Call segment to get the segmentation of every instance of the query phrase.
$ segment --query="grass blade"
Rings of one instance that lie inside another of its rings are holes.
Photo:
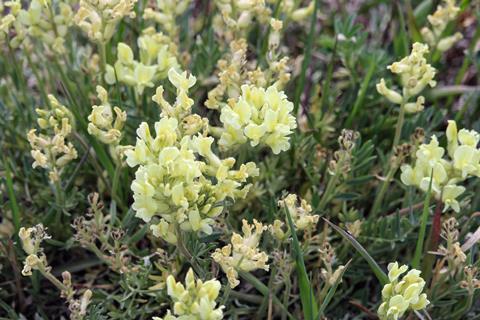
[[[352,260],[349,260],[334,284],[328,291],[326,296],[320,307],[318,315],[317,320],[320,320],[323,315],[326,308],[329,304],[335,293],[342,279],[343,275],[349,266]]]
[[[420,260],[422,255],[425,238],[426,228],[428,220],[429,212],[429,206],[431,198],[432,175],[430,181],[429,188],[424,201],[422,214],[421,221],[421,225],[413,259],[412,262],[412,267],[416,269],[420,266]]]
[[[272,293],[268,287],[260,281],[254,276],[248,272],[238,270],[239,275],[246,281],[248,282],[252,285],[262,294],[266,297],[272,297],[272,299],[278,307],[280,307],[285,314],[287,314],[288,318],[292,320],[296,320],[295,319],[291,313],[289,313],[287,309],[278,298],[274,295]]]
[[[19,209],[18,203],[15,196],[15,192],[13,186],[13,182],[9,165],[6,160],[4,154],[2,157],[2,162],[3,162],[6,173],[5,177],[6,179],[6,183],[7,193],[10,201],[10,205],[12,212],[12,219],[15,230],[15,234],[18,234],[18,232],[20,228],[20,207]]]
[[[336,231],[352,244],[354,247],[366,261],[375,275],[382,285],[388,284],[388,277],[385,273],[377,263],[370,255],[366,250],[351,234],[324,218],[322,219],[327,223]]]
[[[302,304],[304,315],[304,319],[315,319],[318,311],[318,307],[315,300],[315,296],[307,273],[303,257],[303,255],[292,219],[288,210],[284,207],[285,214],[286,214],[292,236],[294,253],[294,257],[296,262],[296,269],[298,276],[299,280],[299,284],[300,296]]]
[[[306,75],[306,71],[310,63],[313,40],[315,33],[315,26],[317,15],[319,0],[315,0],[314,6],[314,10],[311,17],[310,29],[306,44],[302,66],[301,71],[296,88],[295,92],[294,101],[294,109],[293,114],[297,114],[300,102],[301,94],[305,86]]]

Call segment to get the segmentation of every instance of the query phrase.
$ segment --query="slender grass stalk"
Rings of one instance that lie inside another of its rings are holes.
[[[332,223],[327,219],[323,218],[323,220],[327,223],[336,231],[343,237],[352,244],[357,251],[366,261],[375,275],[382,285],[388,284],[388,277],[371,255],[367,251],[352,235],[336,225]]]
[[[388,190],[389,185],[395,174],[398,169],[398,165],[392,165],[387,173],[387,175],[383,181],[381,185],[380,189],[375,198],[374,201],[370,214],[373,217],[377,216],[387,190]]]
[[[306,71],[310,63],[311,57],[311,51],[313,46],[313,42],[315,34],[315,26],[317,18],[317,14],[319,2],[319,0],[315,0],[314,6],[314,10],[311,17],[309,34],[307,39],[301,71],[297,84],[295,92],[294,101],[294,107],[293,114],[297,114],[300,102],[301,95],[303,90],[305,86],[306,78]]]
[[[240,277],[249,283],[263,295],[266,297],[271,297],[272,299],[279,308],[287,315],[290,320],[294,320],[296,319],[288,310],[276,296],[270,292],[269,288],[254,276],[248,272],[238,270]]]
[[[13,182],[11,172],[9,166],[7,162],[4,154],[2,154],[2,160],[5,171],[5,175],[6,185],[8,197],[10,201],[10,207],[12,211],[12,220],[15,230],[15,234],[17,234],[20,228],[20,224],[21,216],[20,209],[17,200],[15,196],[15,192],[13,186]]]
[[[393,148],[399,144],[401,136],[403,126],[405,118],[405,110],[406,98],[404,97],[402,102],[400,106],[399,116],[398,117],[395,132],[395,134],[392,147]]]
[[[420,261],[423,251],[423,247],[425,236],[428,219],[429,213],[429,206],[431,198],[431,188],[433,179],[432,174],[433,176],[433,170],[430,180],[429,188],[424,201],[422,215],[421,220],[421,224],[419,233],[415,250],[414,257],[412,261],[412,268],[418,269],[420,265]]]
[[[303,255],[293,222],[288,209],[284,208],[284,211],[287,218],[292,237],[293,247],[293,256],[297,264],[295,264],[299,280],[299,284],[300,296],[302,304],[303,309],[304,319],[308,319],[313,320],[317,317],[318,312],[318,308],[313,291],[305,265]]]
[[[345,127],[350,128],[352,125],[353,121],[356,117],[362,106],[367,92],[370,81],[376,68],[375,58],[370,58],[370,62],[368,66],[367,72],[363,81],[360,87],[359,92],[353,106],[352,110],[349,115],[346,122]]]

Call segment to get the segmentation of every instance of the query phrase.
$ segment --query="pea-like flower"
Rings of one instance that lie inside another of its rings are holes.
[[[122,137],[122,130],[127,117],[126,112],[115,106],[113,109],[108,100],[107,90],[100,86],[96,86],[97,94],[102,104],[92,106],[92,111],[88,118],[89,122],[88,127],[88,132],[105,144],[114,145],[118,145]]]
[[[232,288],[236,287],[239,283],[238,276],[238,270],[249,272],[258,269],[269,270],[268,259],[268,255],[258,248],[262,234],[267,228],[254,219],[252,226],[245,219],[241,221],[243,225],[242,228],[243,236],[234,232],[231,238],[231,244],[229,244],[220,249],[216,249],[212,256],[215,261],[220,264],[222,270],[226,273],[229,283]]]
[[[296,118],[290,113],[293,109],[293,105],[282,91],[278,91],[276,87],[272,86],[266,89],[261,88],[245,84],[242,88],[242,95],[234,102],[227,106],[223,107],[221,111],[220,120],[224,126],[219,143],[221,147],[226,149],[249,141],[252,147],[260,144],[269,146],[275,154],[288,150],[290,146],[288,136],[292,133],[292,129],[296,128]]]
[[[140,61],[135,60],[132,49],[126,44],[121,42],[117,44],[117,60],[113,66],[107,64],[105,78],[108,84],[112,84],[118,81],[126,84],[135,87],[137,93],[142,94],[145,88],[152,88],[158,80],[165,79],[170,68],[177,68],[178,64],[174,52],[171,51],[168,41],[162,34],[155,33],[153,29],[146,29],[141,37],[138,38],[138,43],[140,54]]]
[[[460,208],[460,203],[455,199],[465,191],[466,188],[457,184],[473,176],[480,177],[480,151],[477,147],[480,137],[476,131],[463,129],[458,132],[455,121],[450,121],[446,130],[447,143],[447,153],[439,144],[438,140],[435,135],[431,139],[430,143],[420,145],[415,155],[416,159],[414,166],[406,164],[401,167],[402,172],[401,177],[402,182],[407,185],[414,185],[426,192],[429,188],[431,181],[432,191],[436,198],[441,200],[445,206],[444,211],[450,208],[459,213]],[[446,152],[448,155],[449,159],[444,158]]]
[[[298,196],[294,194],[290,194],[278,202],[279,207],[287,209],[289,213],[296,230],[298,231],[305,230],[310,230],[315,227],[319,219],[319,215],[312,215],[312,207],[308,204],[306,200],[302,199],[300,201],[300,206],[298,206]],[[269,226],[270,232],[279,240],[283,240],[287,237],[289,233],[283,230],[285,224],[283,221],[276,219],[273,224]]]
[[[166,279],[168,296],[173,300],[173,315],[170,309],[164,317],[153,317],[154,320],[196,319],[219,320],[223,318],[223,310],[224,306],[217,306],[217,302],[215,301],[218,297],[221,286],[220,282],[216,279],[212,279],[204,282],[200,279],[196,279],[193,270],[189,268],[185,280],[185,285],[176,281],[172,274]]]
[[[193,100],[188,97],[188,91],[195,83],[195,77],[169,69],[169,81],[177,88],[177,98],[173,106],[163,98],[163,88],[159,87],[153,99],[162,107],[162,117],[155,125],[155,135],[151,133],[148,124],[144,122],[137,128],[137,144],[125,152],[127,164],[132,167],[139,166],[131,186],[134,196],[133,208],[139,218],[152,223],[151,228],[154,235],[172,243],[177,241],[178,230],[198,232],[210,234],[216,217],[222,213],[226,199],[244,198],[250,187],[246,179],[259,174],[254,163],[247,163],[234,170],[235,159],[231,158],[222,159],[213,152],[214,138],[209,136],[206,131],[201,134],[196,130],[185,130],[184,119],[190,119]]]
[[[65,106],[61,105],[53,95],[49,95],[48,98],[52,109],[35,109],[38,116],[37,122],[40,128],[41,132],[37,134],[37,129],[31,129],[27,134],[27,138],[32,148],[31,153],[34,160],[32,168],[40,167],[48,170],[50,181],[55,182],[59,181],[61,175],[64,167],[78,156],[77,152],[72,143],[66,140],[72,131],[74,123],[72,114]]]
[[[133,8],[137,0],[111,0],[107,1],[89,0],[81,0],[79,4],[80,6],[74,18],[75,23],[85,32],[92,41],[102,43],[106,43],[110,40],[114,33],[117,25],[123,18],[127,16],[131,18],[135,18],[135,12]]]
[[[383,301],[378,310],[378,315],[381,320],[396,320],[403,316],[406,311],[411,310],[423,310],[429,303],[426,293],[422,293],[425,283],[424,279],[420,277],[420,271],[412,268],[406,275],[402,276],[409,268],[405,265],[399,266],[397,262],[388,264],[388,277],[390,282],[383,287],[382,294],[382,299]]]
[[[421,29],[421,33],[425,41],[433,48],[437,48],[441,52],[447,51],[457,42],[464,37],[461,33],[457,32],[449,36],[444,36],[444,32],[447,26],[450,22],[455,20],[460,10],[460,8],[456,6],[455,0],[444,0],[444,5],[439,5],[433,15],[428,15],[427,19],[432,27],[425,27]]]
[[[414,113],[422,111],[424,107],[425,100],[423,96],[418,96],[415,103],[408,100],[415,97],[423,91],[426,86],[434,87],[437,83],[434,80],[436,70],[431,65],[427,63],[425,56],[429,51],[428,46],[421,43],[414,43],[411,54],[400,61],[393,64],[387,67],[391,72],[399,75],[402,88],[402,94],[396,91],[387,87],[385,80],[382,78],[376,87],[378,92],[387,98],[392,103],[403,105],[407,113]]]

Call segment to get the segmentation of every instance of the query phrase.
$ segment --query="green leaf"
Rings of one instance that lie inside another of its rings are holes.
[[[238,270],[239,275],[246,281],[250,283],[252,285],[261,293],[266,297],[271,297],[277,307],[278,306],[287,315],[289,319],[295,320],[295,319],[291,313],[289,313],[287,309],[279,299],[273,294],[272,293],[269,288],[254,276],[248,272]]]
[[[349,266],[352,260],[349,260],[340,274],[333,285],[329,289],[325,298],[320,307],[318,315],[317,320],[320,320],[323,315],[326,308],[330,302],[334,295],[340,283],[345,272]]]
[[[351,243],[358,252],[366,261],[375,275],[382,285],[388,284],[388,277],[375,260],[370,255],[362,245],[348,232],[339,227],[328,220],[324,218],[322,219],[327,223],[336,231],[343,237]]]
[[[293,245],[293,256],[295,260],[296,264],[295,265],[299,280],[299,284],[300,296],[302,304],[304,316],[304,319],[315,319],[318,311],[318,306],[315,300],[315,296],[307,273],[303,257],[303,255],[292,219],[288,210],[284,207],[285,214],[286,214],[290,230],[292,235]]]
[[[6,181],[6,183],[7,193],[10,201],[10,205],[12,212],[12,217],[13,223],[15,230],[15,234],[18,234],[18,232],[20,228],[20,210],[15,196],[15,192],[13,186],[13,182],[9,165],[6,160],[4,155],[2,155],[2,160],[6,173],[5,177]]]
[[[429,212],[429,206],[431,198],[431,190],[433,178],[433,169],[432,174],[430,178],[430,182],[428,191],[424,201],[422,214],[421,221],[421,225],[419,233],[415,250],[414,257],[412,261],[412,268],[418,269],[420,265],[420,261],[422,254],[423,250],[423,246],[425,238],[426,228],[428,220]]]

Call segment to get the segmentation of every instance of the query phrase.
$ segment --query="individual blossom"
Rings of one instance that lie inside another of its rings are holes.
[[[229,283],[232,288],[236,287],[239,283],[238,276],[238,271],[242,271],[249,272],[258,269],[269,270],[268,259],[268,255],[258,248],[262,234],[267,228],[254,219],[253,224],[249,224],[244,218],[242,221],[242,228],[243,236],[234,232],[231,238],[231,244],[229,244],[220,249],[216,249],[212,256],[215,261],[220,264],[222,270],[226,273]]]
[[[146,8],[143,14],[143,18],[148,21],[149,20],[155,21],[166,32],[170,38],[175,39],[179,36],[179,23],[175,20],[187,10],[192,0],[164,0],[155,2],[155,7],[150,7]]]
[[[433,88],[436,84],[434,78],[436,70],[431,65],[427,63],[425,56],[429,51],[428,46],[418,42],[413,44],[412,51],[410,55],[397,62],[387,67],[391,72],[400,76],[400,81],[402,88],[401,93],[387,87],[385,80],[382,78],[376,87],[378,92],[387,98],[392,103],[401,105],[407,113],[415,113],[423,110],[425,101],[424,96],[418,96],[424,89],[427,85]],[[417,97],[415,103],[408,100]]]
[[[109,102],[107,92],[102,86],[97,86],[97,95],[102,104],[92,106],[92,111],[88,118],[89,122],[88,129],[89,134],[93,135],[103,143],[114,146],[118,145],[122,137],[122,132],[127,116],[126,112],[121,110],[118,106],[112,107]]]
[[[463,38],[462,33],[457,32],[449,36],[445,36],[444,32],[447,26],[450,22],[455,20],[460,10],[460,8],[456,6],[455,0],[443,0],[443,5],[439,5],[433,15],[428,15],[427,19],[430,24],[430,27],[425,27],[421,29],[421,33],[425,41],[433,48],[437,48],[441,52],[447,51],[457,42]]]
[[[312,215],[312,207],[303,199],[300,200],[300,206],[298,206],[298,199],[297,195],[293,194],[289,194],[283,199],[278,202],[279,207],[287,209],[292,220],[294,226],[297,231],[314,229],[319,219],[319,215]],[[269,226],[269,229],[275,237],[279,240],[285,239],[288,234],[288,232],[283,231],[283,226],[286,224],[280,220],[276,219],[273,224],[274,225]]]
[[[466,190],[464,186],[459,185],[459,183],[471,177],[480,177],[480,151],[477,147],[480,137],[476,131],[463,129],[458,131],[455,121],[450,121],[446,130],[447,144],[447,150],[440,146],[436,136],[432,136],[430,143],[424,143],[419,146],[415,156],[415,166],[407,164],[401,166],[401,179],[404,184],[416,186],[426,193],[430,187],[435,197],[443,202],[445,211],[451,208],[456,212],[460,212],[460,204],[457,199]]]
[[[35,0],[27,2],[29,7],[22,8],[18,5],[12,6],[12,13],[17,17],[13,25],[16,34],[11,38],[10,45],[13,47],[27,46],[33,40],[38,41],[46,50],[51,51],[57,54],[63,54],[66,52],[65,41],[69,29],[73,23],[73,12],[71,7],[68,3],[60,2],[57,5],[44,3],[44,1]],[[16,1],[12,1],[10,4],[17,3]]]
[[[21,242],[22,247],[27,256],[24,262],[24,267],[22,271],[22,275],[27,276],[32,276],[32,270],[48,270],[48,265],[44,254],[41,245],[42,241],[50,238],[42,224],[35,225],[37,226],[27,228],[21,227],[18,234]]]
[[[67,140],[72,131],[72,126],[74,123],[72,114],[65,106],[61,105],[53,95],[49,95],[48,98],[52,109],[36,109],[38,116],[37,121],[41,131],[37,135],[37,129],[31,129],[27,134],[27,138],[32,148],[31,153],[34,160],[32,168],[41,167],[47,170],[49,174],[50,182],[58,182],[64,168],[68,163],[77,158],[78,154],[72,143]]]
[[[399,266],[397,262],[388,264],[388,274],[389,282],[384,287],[382,291],[382,301],[383,301],[378,310],[378,315],[381,320],[396,320],[400,318],[409,310],[423,310],[429,303],[426,293],[422,293],[425,285],[424,279],[420,277],[420,271],[412,268],[407,274],[403,275],[409,268],[405,265]]]
[[[212,279],[204,282],[200,279],[196,279],[193,270],[189,269],[185,278],[185,285],[176,281],[172,275],[168,276],[167,281],[167,293],[173,302],[173,309],[168,311],[164,317],[153,317],[154,320],[196,319],[215,320],[219,320],[223,318],[223,312],[224,306],[217,306],[217,302],[215,301],[218,297],[221,286],[220,282],[216,279]]]
[[[79,8],[74,17],[75,22],[88,36],[94,42],[105,44],[110,40],[114,33],[117,25],[124,17],[134,18],[135,16],[134,6],[137,0],[111,0],[107,1],[95,0],[80,0]]]
[[[112,84],[120,82],[135,88],[137,94],[141,95],[145,88],[152,88],[158,80],[166,79],[168,72],[171,68],[177,68],[178,64],[174,54],[162,35],[155,33],[152,29],[148,29],[142,36],[138,38],[138,44],[140,51],[140,61],[135,60],[132,49],[126,44],[122,42],[118,43],[117,48],[117,60],[113,66],[107,64],[105,78],[107,83]]]
[[[172,243],[176,243],[179,231],[190,231],[210,234],[215,220],[223,211],[225,199],[245,198],[251,185],[246,183],[248,178],[258,175],[258,170],[254,163],[241,164],[237,170],[233,168],[236,162],[234,158],[222,159],[213,151],[215,138],[208,136],[207,128],[201,133],[183,125],[192,119],[191,108],[194,102],[188,95],[188,91],[195,83],[195,77],[169,69],[169,81],[177,88],[177,99],[172,105],[163,98],[163,87],[158,88],[153,99],[162,109],[161,118],[155,125],[155,134],[151,133],[147,123],[141,123],[137,131],[137,143],[125,152],[127,164],[132,167],[139,166],[131,186],[134,200],[133,207],[138,217],[150,223],[154,235]],[[201,123],[205,121],[196,119]]]
[[[242,88],[242,94],[237,100],[222,108],[220,118],[223,125],[222,131],[219,143],[221,147],[227,149],[237,145],[245,143],[249,141],[251,146],[262,145],[269,146],[275,154],[288,150],[290,146],[288,136],[292,133],[292,129],[296,128],[296,119],[291,113],[293,109],[293,105],[282,91],[278,91],[274,86],[265,89],[245,84]]]

